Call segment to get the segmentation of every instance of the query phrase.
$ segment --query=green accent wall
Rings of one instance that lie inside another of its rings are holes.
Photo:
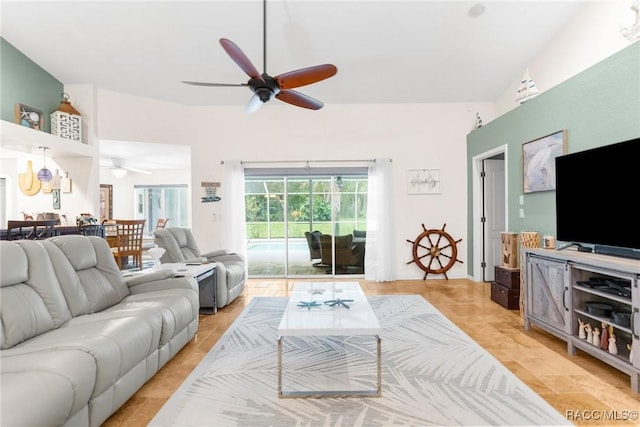
[[[508,160],[506,178],[509,193],[507,201],[509,232],[536,231],[542,235],[546,234],[555,235],[555,191],[550,191],[524,194],[525,218],[519,218],[519,197],[523,192],[522,163],[522,144],[561,130],[567,130],[567,152],[571,153],[640,137],[640,42],[637,42],[564,82],[542,93],[531,100],[469,134],[467,138],[468,208],[468,273],[472,276],[474,268],[481,260],[473,260],[473,246],[482,242],[473,242],[473,191],[472,158],[502,145],[507,145]],[[630,192],[637,191],[639,183],[628,183]],[[625,183],[611,183],[615,185],[625,185]]]
[[[49,114],[59,106],[64,88],[63,84],[4,39],[0,37],[0,119],[11,122],[15,122],[15,106],[18,102],[43,112],[45,120],[43,131],[50,132],[50,123]]]

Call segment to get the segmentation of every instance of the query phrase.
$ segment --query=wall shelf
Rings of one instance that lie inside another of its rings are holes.
[[[41,155],[42,151],[39,147],[48,147],[47,155],[53,158],[60,157],[96,157],[97,153],[96,147],[76,141],[61,138],[46,132],[33,129],[3,120],[0,120],[0,139],[3,149],[34,154]]]

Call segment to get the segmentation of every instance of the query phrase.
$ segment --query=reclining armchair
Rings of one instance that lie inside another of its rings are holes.
[[[158,229],[153,232],[155,243],[160,247],[165,249],[165,253],[159,258],[162,263],[202,262],[204,257],[208,262],[216,263],[216,304],[219,309],[226,306],[243,292],[246,278],[245,260],[241,255],[229,252],[225,249],[201,253],[190,229],[177,227],[170,227],[163,229]]]

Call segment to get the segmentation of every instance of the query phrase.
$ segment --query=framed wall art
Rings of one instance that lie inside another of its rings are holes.
[[[41,111],[23,104],[15,104],[15,122],[23,126],[38,130],[43,130],[44,126],[44,117]]]
[[[407,171],[407,190],[408,194],[442,194],[442,188],[441,169],[411,169]]]
[[[523,175],[523,192],[528,193],[555,190],[555,158],[566,153],[566,131],[562,130],[551,134],[522,144]]]
[[[113,200],[113,192],[112,185],[108,184],[100,184],[100,213],[99,211],[100,223],[106,220],[111,220],[113,216],[113,206],[112,208]]]
[[[52,189],[52,203],[53,209],[59,209],[61,208],[60,191],[59,189]]]

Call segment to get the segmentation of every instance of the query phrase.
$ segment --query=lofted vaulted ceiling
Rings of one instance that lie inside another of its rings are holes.
[[[583,2],[574,0],[542,1],[408,1],[352,1],[268,0],[267,5],[267,70],[271,75],[324,63],[336,64],[337,76],[304,88],[303,92],[328,104],[466,102],[494,102],[508,85],[522,76],[524,69]],[[182,80],[228,83],[244,83],[249,79],[228,56],[218,42],[223,37],[232,40],[244,51],[259,71],[263,72],[263,2],[254,0],[211,1],[1,1],[1,33],[4,38],[64,84],[92,84],[100,88],[188,105],[245,105],[252,94],[245,87],[196,87],[183,84]],[[473,18],[474,12],[484,12]]]

